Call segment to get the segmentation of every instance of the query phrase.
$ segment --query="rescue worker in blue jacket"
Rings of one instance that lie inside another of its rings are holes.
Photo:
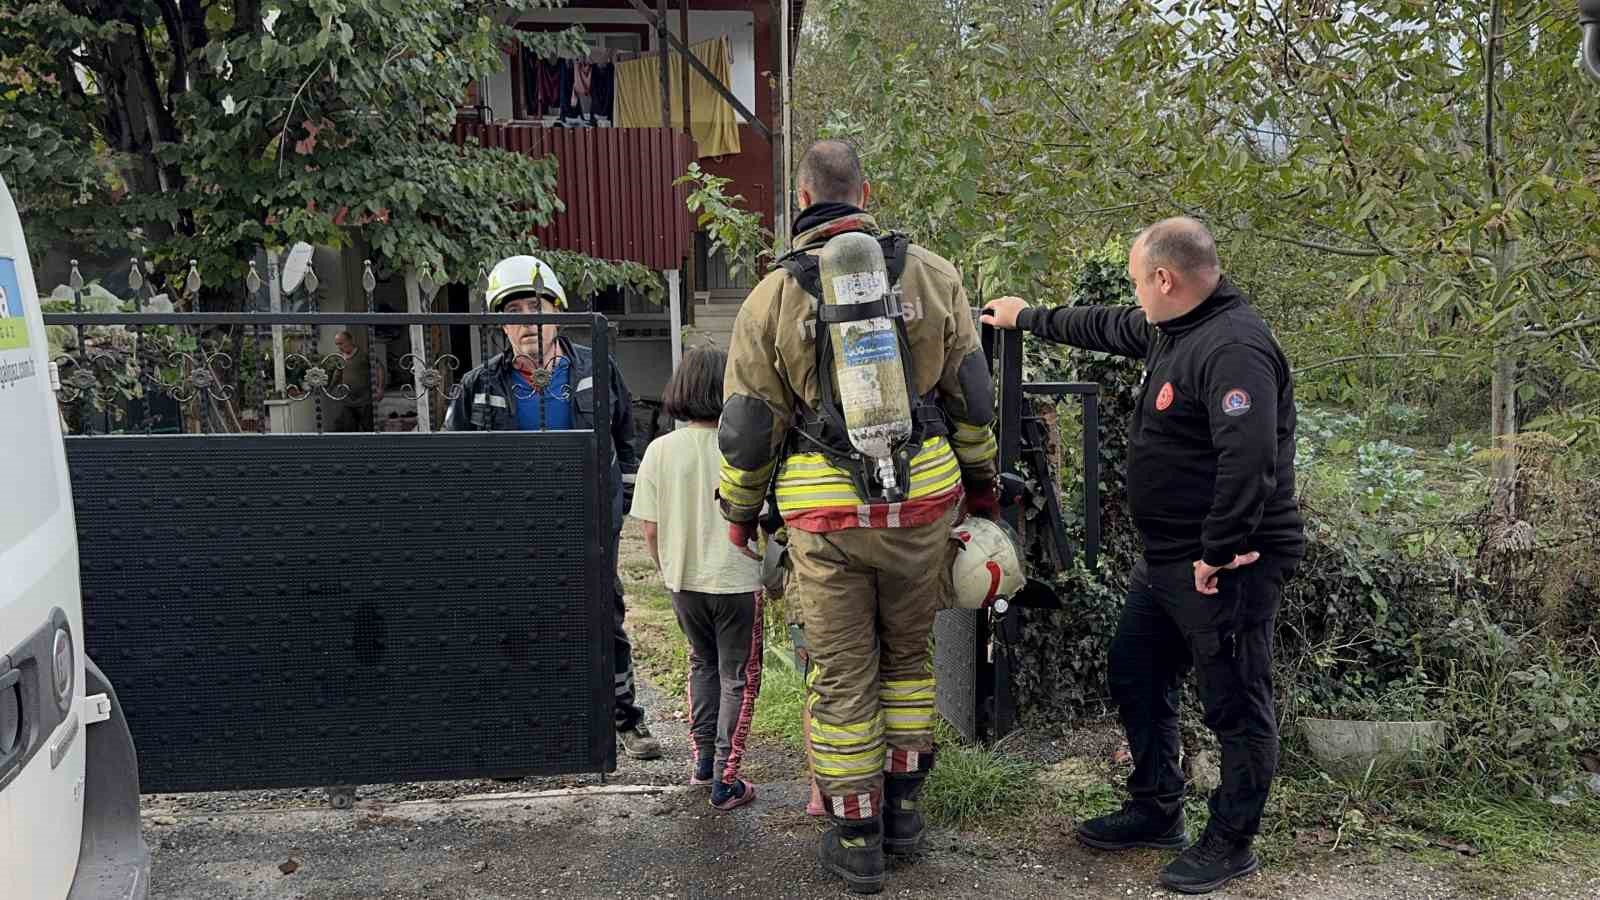
[[[1131,798],[1120,811],[1081,823],[1077,834],[1085,845],[1113,850],[1145,846],[1185,850],[1160,875],[1164,885],[1189,893],[1209,892],[1260,867],[1252,849],[1277,763],[1279,742],[1271,679],[1273,627],[1284,585],[1304,553],[1303,523],[1294,494],[1295,416],[1291,367],[1267,324],[1221,270],[1214,239],[1200,221],[1175,217],[1146,228],[1130,246],[1128,269],[1139,307],[1031,308],[1020,298],[1006,297],[988,303],[981,320],[1000,328],[1020,328],[1052,342],[1144,360],[1146,374],[1130,427],[1127,479],[1130,506],[1144,546],[1110,653],[1110,684],[1136,767],[1127,784]],[[1190,847],[1184,827],[1178,712],[1179,687],[1191,666],[1197,676],[1206,725],[1218,736],[1222,759],[1221,785],[1210,797],[1211,818],[1201,839]]]
[[[509,345],[506,351],[466,374],[445,418],[446,430],[468,431],[589,429],[593,427],[593,356],[591,348],[573,343],[553,324],[514,324],[503,326]],[[609,568],[614,578],[614,725],[625,754],[636,759],[659,759],[662,750],[644,722],[644,711],[636,702],[630,641],[624,629],[625,606],[622,583],[616,573],[624,506],[621,465],[637,466],[631,396],[614,359],[609,366],[610,421],[614,454],[611,468],[612,502],[612,532],[609,538]],[[535,256],[519,255],[501,260],[490,273],[486,302],[490,312],[523,313],[557,313],[567,309],[566,294],[553,268]]]

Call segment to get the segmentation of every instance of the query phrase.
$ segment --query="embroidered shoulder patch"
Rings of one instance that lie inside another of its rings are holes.
[[[1222,402],[1222,410],[1225,415],[1232,416],[1242,416],[1251,409],[1251,399],[1249,394],[1241,388],[1235,388],[1229,390],[1224,396]]]

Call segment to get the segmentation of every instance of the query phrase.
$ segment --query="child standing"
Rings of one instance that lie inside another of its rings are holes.
[[[643,523],[645,540],[673,599],[675,614],[690,646],[689,700],[693,748],[690,784],[712,784],[711,806],[728,811],[755,799],[755,786],[738,774],[760,685],[763,641],[759,561],[747,557],[729,542],[715,499],[721,460],[717,438],[727,355],[715,349],[695,349],[685,356],[664,390],[663,407],[672,418],[689,424],[651,442],[638,469],[630,515]]]

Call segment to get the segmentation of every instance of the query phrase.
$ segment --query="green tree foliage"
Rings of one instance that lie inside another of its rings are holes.
[[[0,164],[38,248],[65,241],[82,253],[140,254],[171,274],[196,258],[206,285],[234,284],[259,246],[281,247],[297,241],[340,246],[358,241],[395,266],[413,268],[438,282],[477,280],[479,269],[500,256],[529,246],[531,230],[559,210],[553,161],[474,146],[458,147],[444,140],[472,81],[498,65],[504,47],[519,42],[543,49],[574,44],[574,33],[522,33],[509,26],[517,13],[560,0],[472,1],[441,6],[430,0],[128,0],[22,0],[0,15],[0,122],[7,133]],[[639,266],[584,265],[600,287],[649,277]],[[575,275],[580,259],[557,253],[557,266]]]
[[[1231,274],[1256,296],[1302,366],[1316,366],[1315,387],[1342,401],[1424,384],[1428,403],[1448,404],[1467,393],[1480,402],[1467,424],[1508,439],[1531,406],[1554,417],[1540,425],[1591,428],[1600,389],[1600,300],[1590,288],[1600,262],[1600,222],[1594,215],[1600,152],[1594,129],[1600,94],[1574,63],[1577,32],[1569,9],[1494,1],[1442,5],[1400,0],[1375,3],[1198,2],[1113,4],[1066,0],[1049,5],[913,0],[911,13],[887,21],[862,0],[837,0],[819,13],[802,57],[801,127],[858,141],[886,217],[960,261],[981,297],[1008,291],[1048,300],[1064,298],[1073,254],[1168,214],[1189,213],[1212,224]]]

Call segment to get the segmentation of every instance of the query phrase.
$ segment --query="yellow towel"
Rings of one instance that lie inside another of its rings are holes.
[[[698,158],[740,153],[738,117],[733,108],[698,71],[690,68],[690,132],[696,144]],[[616,70],[615,124],[619,127],[661,127],[659,57],[651,55],[617,64]],[[724,36],[692,45],[689,50],[725,85],[730,85],[731,55],[728,38]],[[673,127],[681,129],[683,112],[681,94],[684,61],[679,53],[671,50],[669,57],[670,104]]]

